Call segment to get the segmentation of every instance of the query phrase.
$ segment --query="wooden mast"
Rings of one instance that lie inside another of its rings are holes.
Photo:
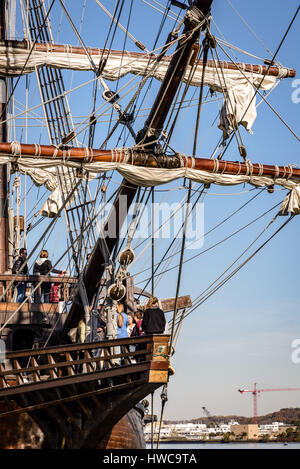
[[[8,268],[8,169],[7,165],[0,165],[0,273],[5,273]],[[0,127],[0,142],[7,142],[7,127],[6,120],[7,112],[6,108],[7,94],[7,79],[0,76],[0,114],[1,118]],[[6,40],[6,15],[5,0],[0,0],[0,40]]]
[[[124,180],[119,192],[116,198],[104,228],[104,232],[108,232],[108,227],[115,226],[115,231],[112,236],[108,235],[99,238],[93,250],[89,261],[83,274],[83,278],[89,302],[91,303],[104,272],[107,259],[112,253],[118,242],[121,229],[126,216],[137,192],[137,186],[130,184]],[[166,75],[162,83],[155,102],[145,125],[145,129],[150,124],[153,131],[158,131],[163,128],[164,122],[172,103],[174,97],[184,75],[185,69],[194,44],[199,36],[202,29],[205,29],[206,25],[204,27],[197,30],[197,34],[193,34],[187,41],[181,53],[175,54],[175,58],[170,62]],[[76,297],[71,307],[68,318],[65,325],[65,332],[71,327],[76,326],[83,313],[83,309],[80,301]],[[210,9],[213,0],[195,0],[193,4],[203,15],[207,15]],[[192,31],[195,25],[186,19],[184,32],[187,34]],[[180,51],[181,47],[179,43],[177,47]],[[121,207],[120,201],[124,201]]]

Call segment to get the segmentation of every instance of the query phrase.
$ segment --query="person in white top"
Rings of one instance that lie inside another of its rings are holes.
[[[133,318],[129,313],[128,318],[128,325],[127,327],[128,337],[130,337],[133,329],[135,327],[135,323]]]

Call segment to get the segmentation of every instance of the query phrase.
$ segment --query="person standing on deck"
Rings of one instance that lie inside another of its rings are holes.
[[[112,306],[107,306],[105,310],[106,316],[106,336],[107,340],[113,340],[117,339],[117,323],[116,319],[117,315],[117,307],[115,301]],[[114,347],[110,347],[110,351],[111,355],[116,355],[118,352],[118,347],[112,346]],[[113,366],[117,366],[119,364],[119,360],[114,358],[110,360],[110,361]],[[104,363],[104,367],[106,368],[108,363]]]
[[[117,313],[116,317],[117,329],[117,338],[119,339],[126,338],[128,337],[128,333],[127,329],[128,325],[128,316],[124,311],[124,305],[118,301],[117,306]],[[120,348],[120,352],[126,352],[126,345],[125,347],[121,346]],[[120,358],[120,365],[124,365],[124,359]]]
[[[130,337],[133,330],[135,326],[135,322],[133,317],[130,313],[128,316],[128,323],[127,332],[129,337]]]
[[[117,325],[117,338],[119,339],[128,337],[128,333],[127,329],[128,325],[128,317],[126,313],[124,311],[124,307],[122,303],[117,303],[117,313],[116,317]]]
[[[47,250],[42,250],[40,254],[40,258],[35,262],[33,269],[33,275],[42,275],[47,276],[50,272],[56,274],[65,274],[67,270],[61,271],[63,270],[54,269],[51,262],[48,258],[49,255]],[[43,303],[50,303],[51,283],[49,282],[45,282],[41,284],[41,285],[41,297],[36,290],[35,295],[35,303],[40,303],[42,295],[43,297]]]
[[[28,275],[28,266],[27,264],[23,266],[24,262],[26,261],[27,255],[27,249],[25,248],[21,248],[20,251],[18,259],[14,262],[13,266],[12,271],[13,274],[24,275]],[[16,282],[15,285],[17,289],[17,297],[16,301],[19,303],[23,302],[25,298],[26,288],[26,283],[24,282]]]
[[[164,313],[159,307],[159,303],[157,297],[150,297],[145,310],[143,317],[142,326],[141,324],[142,329],[146,335],[155,334],[163,334],[165,330],[166,326],[166,321]]]

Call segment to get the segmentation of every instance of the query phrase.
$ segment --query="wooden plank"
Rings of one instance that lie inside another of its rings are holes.
[[[20,408],[16,409],[6,412],[0,413],[0,419],[15,414],[20,414],[26,412],[26,413],[35,411],[49,407],[52,407],[64,403],[71,402],[78,399],[83,399],[90,398],[104,394],[112,391],[112,387],[107,387],[109,388],[105,388],[84,393],[68,397],[65,397],[58,400],[43,403],[36,405],[29,406],[25,408]],[[123,384],[115,385],[113,389],[115,391],[121,390],[135,386],[135,387],[147,384],[147,383],[144,379],[140,379],[128,384],[127,383]]]
[[[51,314],[60,312],[59,311],[59,307],[58,303],[43,303],[39,304],[29,303],[25,303],[20,309],[18,312],[19,313],[38,312],[46,314],[52,313]],[[16,310],[20,305],[20,303],[7,303],[5,302],[1,303],[0,301],[0,315],[2,312],[9,313],[14,313]]]
[[[7,387],[7,384],[5,379],[4,376],[1,375],[2,372],[6,370],[5,369],[4,365],[0,362],[0,388],[2,388],[2,389]]]
[[[63,353],[76,351],[91,350],[100,348],[113,347],[117,347],[122,345],[137,344],[145,344],[158,342],[161,343],[169,343],[169,335],[152,335],[150,336],[143,336],[137,337],[125,338],[114,340],[110,340],[98,342],[94,342],[81,344],[76,343],[76,344],[61,345],[53,347],[46,347],[42,349],[30,349],[30,350],[7,352],[6,357],[7,359],[11,359],[24,357],[31,356],[40,356],[50,354]]]
[[[76,278],[67,276],[54,276],[48,275],[50,276],[36,275],[26,275],[4,274],[0,274],[0,282],[4,282],[19,281],[30,283],[31,282],[37,282],[39,283],[41,281],[46,282],[57,283],[61,283],[66,284],[64,283],[76,284],[78,280]]]
[[[168,370],[169,366],[169,362],[167,361],[152,361],[150,367],[151,370],[157,370],[164,371]]]
[[[169,298],[165,299],[160,299],[161,306],[162,310],[166,313],[172,311],[174,311],[176,298]],[[184,295],[186,296],[182,296],[178,297],[177,304],[177,308],[178,310],[190,307],[192,306],[192,303],[190,295]],[[143,305],[138,307],[141,310],[145,310],[147,306]]]
[[[9,388],[0,389],[0,398],[7,396],[10,397],[19,394],[29,393],[37,391],[42,391],[45,389],[57,388],[68,385],[86,383],[93,381],[97,381],[100,379],[111,378],[115,378],[129,374],[133,375],[137,373],[150,370],[150,362],[144,362],[128,366],[119,367],[105,370],[100,370],[93,373],[88,373],[78,374],[74,376],[69,376],[50,379],[39,383],[30,383]]]
[[[188,295],[184,296],[178,297],[177,305],[177,309],[182,309],[187,308],[192,306],[192,303],[190,295]],[[175,298],[170,298],[168,299],[162,299],[161,302],[162,308],[165,313],[167,312],[174,311],[175,305]]]
[[[164,384],[168,382],[168,371],[150,370],[149,375],[149,380],[148,378],[149,383],[160,383]]]

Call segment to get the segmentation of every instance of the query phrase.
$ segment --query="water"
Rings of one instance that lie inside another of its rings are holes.
[[[245,449],[256,449],[254,450],[261,449],[294,449],[292,450],[300,449],[300,443],[297,442],[293,443],[289,443],[285,444],[281,442],[276,443],[274,442],[261,443],[257,442],[249,443],[204,443],[200,442],[194,443],[176,443],[170,444],[172,443],[162,443],[159,445],[159,449],[164,450],[164,449],[183,450],[197,450],[208,449],[212,450],[223,449],[221,450],[228,449],[240,449],[238,450]],[[151,445],[147,444],[147,449],[151,449]],[[154,449],[156,449],[156,445],[154,445]]]

